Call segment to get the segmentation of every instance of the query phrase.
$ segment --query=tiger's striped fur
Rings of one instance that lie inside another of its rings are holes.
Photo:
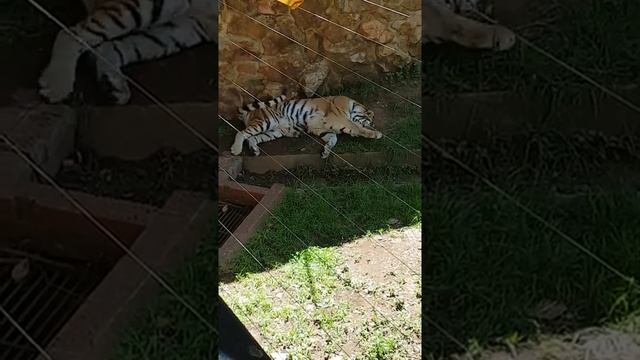
[[[245,129],[237,133],[231,151],[233,155],[240,155],[245,141],[256,156],[260,154],[258,144],[270,141],[283,137],[298,137],[303,131],[321,138],[325,143],[321,156],[326,159],[330,154],[332,149],[337,143],[337,135],[342,133],[357,136],[376,139],[382,138],[382,133],[374,129],[373,112],[354,100],[344,96],[334,96],[330,97],[286,100],[286,96],[282,95],[267,102],[258,102],[239,109],[240,118],[245,125]]]
[[[216,0],[96,0],[85,19],[69,29],[86,43],[82,44],[63,30],[58,33],[53,46],[49,63],[39,79],[40,94],[53,103],[62,101],[70,95],[73,90],[78,59],[87,50],[86,45],[95,49],[100,56],[107,60],[113,66],[106,65],[102,59],[97,59],[98,80],[107,82],[116,103],[121,104],[128,102],[130,95],[129,87],[117,70],[128,64],[165,57],[202,43],[214,41],[217,31],[217,19],[218,9]]]
[[[516,41],[516,36],[512,31],[503,26],[487,24],[473,19],[476,13],[486,13],[488,8],[480,9],[480,0],[422,0],[424,18],[422,32],[423,44],[433,43],[438,44],[444,42],[453,42],[468,48],[481,49],[490,49],[498,51],[507,50],[513,47]]]

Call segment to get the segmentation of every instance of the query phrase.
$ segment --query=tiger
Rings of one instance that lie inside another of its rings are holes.
[[[256,157],[261,153],[258,144],[274,140],[283,137],[299,137],[302,131],[319,137],[325,142],[321,155],[321,159],[326,159],[337,144],[337,135],[343,133],[353,136],[377,139],[382,138],[383,134],[374,128],[374,112],[351,98],[344,96],[335,96],[299,99],[287,99],[286,95],[281,95],[267,102],[261,101],[239,108],[239,117],[246,129],[237,132],[234,142],[231,147],[231,153],[236,156],[241,154],[245,140]]]
[[[423,13],[422,44],[452,42],[467,48],[478,49],[485,49],[497,51],[503,51],[511,49],[516,44],[516,35],[505,26],[486,24],[477,20],[478,13],[485,14],[491,11],[490,7],[480,8],[480,0],[422,0]]]
[[[57,103],[66,99],[73,92],[76,68],[80,56],[87,51],[87,45],[95,49],[101,59],[97,59],[97,78],[109,88],[110,95],[116,104],[125,104],[130,100],[131,92],[125,79],[118,70],[128,64],[166,57],[197,45],[212,42],[216,39],[218,15],[217,0],[96,0],[95,4],[89,2],[89,16],[69,29],[86,44],[82,44],[64,30],[60,30],[55,39],[49,61],[38,80],[41,95],[50,103]]]

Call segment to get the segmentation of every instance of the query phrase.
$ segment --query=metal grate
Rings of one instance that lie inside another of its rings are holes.
[[[69,319],[106,273],[106,269],[99,270],[94,266],[86,265],[76,266],[62,262],[48,262],[44,263],[38,259],[30,260],[28,270],[22,278],[12,276],[12,270],[15,266],[17,259],[0,251],[0,298],[0,303],[33,338],[38,343],[44,346],[49,342]],[[33,347],[9,322],[6,318],[0,316],[0,359],[23,360],[33,360],[39,355]]]
[[[234,205],[234,204],[219,202],[218,205],[218,213],[219,219],[230,231],[234,232],[251,211],[253,207]],[[218,229],[218,245],[221,246],[231,235],[221,226]]]

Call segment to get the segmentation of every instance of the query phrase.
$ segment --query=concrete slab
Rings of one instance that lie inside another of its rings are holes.
[[[182,152],[187,153],[206,148],[205,144],[197,138],[161,108],[155,105],[128,105],[115,107],[109,106],[92,108],[79,122],[79,144],[92,149],[102,156],[116,157],[125,160],[140,160],[148,157],[162,147],[170,147]],[[217,142],[217,125],[215,121],[217,105],[213,103],[180,103],[168,105],[172,110],[189,125],[198,131],[207,139],[215,143]]]
[[[51,256],[84,261],[112,262],[122,256],[122,250],[103,234],[54,188],[41,184],[27,183],[20,186],[0,188],[0,228],[2,232],[0,243],[6,246],[14,246],[29,251],[47,254]],[[71,190],[69,194],[93,214],[105,226],[127,245],[132,244],[142,231],[152,215],[158,212],[157,208],[128,201],[95,196]]]
[[[13,142],[50,175],[55,175],[61,165],[63,160],[71,154],[75,146],[76,114],[72,108],[62,105],[41,105],[30,109],[12,108],[6,108],[0,111],[0,128]],[[30,168],[4,144],[0,148],[0,162],[2,166],[4,175],[0,175],[0,185],[8,185],[12,182],[17,183],[31,180],[32,176]]]
[[[368,152],[366,153],[353,153],[337,154],[341,157],[332,154],[328,159],[322,159],[319,154],[276,155],[274,156],[247,156],[243,158],[243,167],[245,171],[256,174],[264,174],[268,172],[276,172],[285,171],[285,168],[290,170],[300,167],[307,167],[318,169],[328,166],[334,166],[349,169],[354,167],[359,168],[367,168],[384,167],[388,166],[392,160],[395,165],[414,166],[420,166],[420,158],[408,153],[394,157],[388,153],[380,152]]]

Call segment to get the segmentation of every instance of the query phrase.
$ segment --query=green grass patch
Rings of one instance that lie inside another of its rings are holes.
[[[286,264],[279,268],[277,273],[269,275],[259,274],[240,274],[236,280],[233,295],[230,300],[226,292],[222,294],[243,322],[256,324],[265,338],[270,339],[271,345],[287,348],[290,355],[295,359],[310,358],[309,340],[324,330],[333,335],[345,330],[342,322],[347,314],[348,304],[329,302],[340,281],[334,275],[334,268],[340,262],[332,248],[309,248],[299,252]],[[327,352],[336,354],[340,353],[338,343],[328,345],[333,348]]]
[[[166,360],[211,359],[217,352],[217,340],[214,334],[170,293],[163,291],[160,295],[123,333],[120,341],[115,349],[113,359],[122,360],[138,360],[143,359]],[[177,292],[215,326],[216,317],[217,269],[217,242],[212,239],[217,235],[213,225],[208,236],[204,239],[196,255],[179,271],[167,279]]]
[[[385,122],[390,125],[384,129],[385,136],[394,140],[385,139],[374,141],[369,139],[341,137],[335,150],[342,153],[383,151],[396,156],[406,156],[407,151],[399,146],[395,142],[415,152],[419,151],[421,144],[420,136],[422,119],[421,109],[371,83],[364,81],[352,84],[346,84],[336,90],[338,94],[351,97],[371,108],[375,104],[383,104],[384,112],[377,111],[374,118],[374,123],[376,118],[385,117]],[[419,66],[415,65],[410,65],[399,71],[386,74],[379,84],[396,93],[415,102],[420,103],[420,88],[421,84]]]
[[[638,309],[639,293],[630,291],[628,284],[572,245],[489,189],[456,190],[452,187],[447,189],[433,189],[428,193],[427,232],[431,239],[426,261],[430,264],[425,275],[426,306],[431,317],[463,342],[475,342],[483,347],[498,339],[528,338],[542,332],[560,332],[626,317]],[[544,218],[625,274],[635,277],[640,276],[640,263],[636,260],[640,252],[640,243],[636,241],[640,233],[640,195],[636,192],[628,192],[592,187],[571,195],[559,194],[542,187],[513,192],[517,198]],[[545,321],[534,316],[536,305],[548,300],[560,302],[568,308],[561,318]],[[434,329],[426,345],[436,353],[448,353],[461,350]]]

